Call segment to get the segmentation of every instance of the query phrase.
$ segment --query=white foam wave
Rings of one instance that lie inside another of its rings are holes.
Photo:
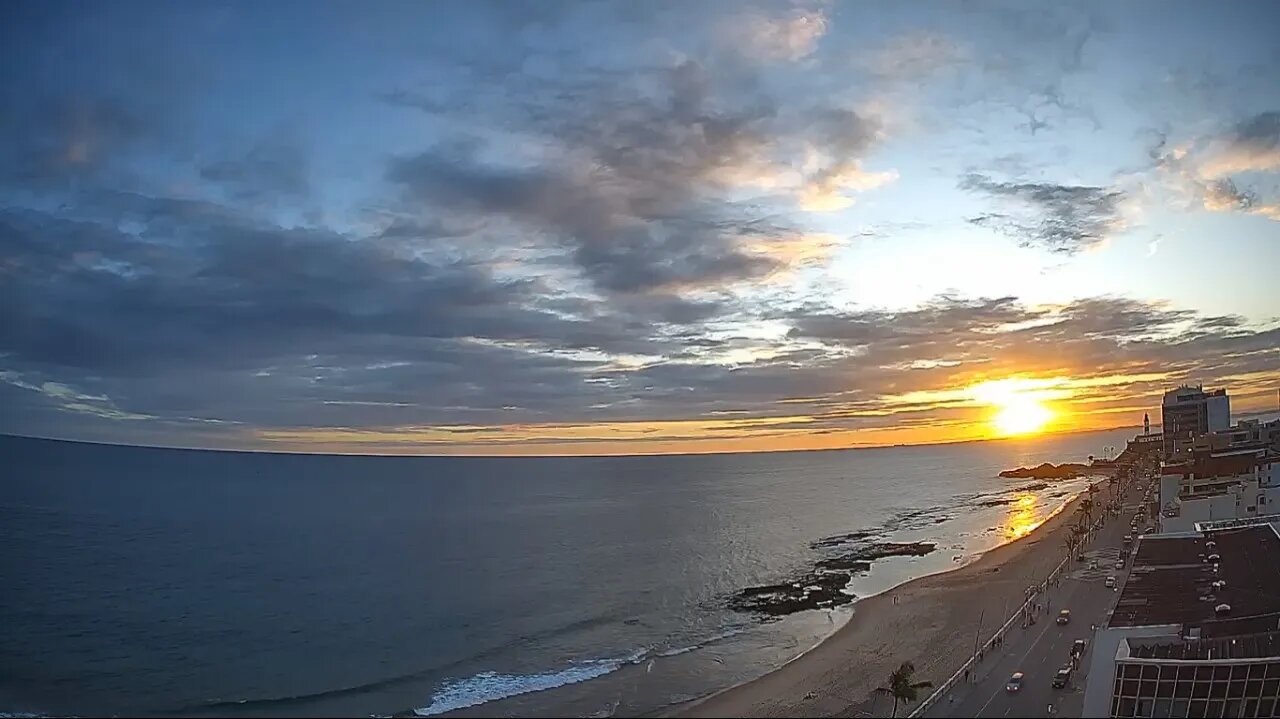
[[[637,662],[645,656],[644,650],[638,650],[625,657],[610,659],[597,659],[575,662],[573,666],[557,671],[525,675],[484,672],[465,679],[448,682],[438,691],[433,694],[431,704],[413,711],[418,716],[430,716],[489,702],[590,680],[613,672],[625,665]]]

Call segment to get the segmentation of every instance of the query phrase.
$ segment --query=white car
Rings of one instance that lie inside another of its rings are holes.
[[[1114,588],[1116,585],[1116,578],[1113,576],[1108,576],[1105,580],[1104,584],[1106,588]]]

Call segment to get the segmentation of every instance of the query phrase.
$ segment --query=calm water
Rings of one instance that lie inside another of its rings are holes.
[[[998,479],[997,471],[1012,466],[1083,459],[1132,436],[1128,430],[1045,439],[894,449],[684,457],[488,459],[298,456],[125,448],[0,437],[0,712],[95,714],[388,714],[413,709],[429,714],[514,695],[479,710],[499,714],[638,714],[751,678],[796,656],[835,628],[848,614],[816,611],[765,624],[725,609],[725,597],[748,585],[781,581],[812,566],[819,553],[809,543],[830,535],[869,529],[886,539],[937,541],[940,549],[927,557],[883,559],[850,587],[861,596],[952,566],[1031,527],[1085,484],[1079,480],[1019,491],[1028,481]]]

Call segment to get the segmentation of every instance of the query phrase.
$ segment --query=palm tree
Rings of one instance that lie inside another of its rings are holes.
[[[1092,499],[1088,497],[1081,499],[1081,500],[1077,511],[1082,514],[1086,525],[1091,524],[1093,507],[1094,503]]]
[[[928,681],[913,682],[915,670],[913,663],[905,660],[899,667],[890,673],[888,685],[876,688],[874,693],[891,696],[894,701],[891,717],[896,717],[896,712],[899,702],[913,703],[918,699],[918,690],[933,687],[932,683]]]

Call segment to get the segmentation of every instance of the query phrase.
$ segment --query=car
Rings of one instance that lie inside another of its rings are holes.
[[[1069,623],[1071,614],[1069,609],[1061,609],[1056,619],[1056,623],[1060,625],[1064,625]]]
[[[1115,564],[1115,569],[1125,569],[1125,561],[1122,556]]]
[[[1089,569],[1098,569],[1099,565],[1097,560],[1091,560],[1089,564]]]
[[[1087,645],[1088,639],[1076,639],[1073,643],[1071,651],[1071,656],[1077,658],[1083,655]]]
[[[1057,670],[1051,683],[1053,688],[1064,688],[1068,685],[1072,671],[1069,666],[1065,666]]]
[[[1107,576],[1104,582],[1104,586],[1107,588],[1114,588],[1116,585],[1116,578],[1113,576]]]
[[[1009,693],[1018,693],[1022,687],[1024,676],[1023,672],[1014,672],[1011,676],[1006,685],[1006,691]]]

